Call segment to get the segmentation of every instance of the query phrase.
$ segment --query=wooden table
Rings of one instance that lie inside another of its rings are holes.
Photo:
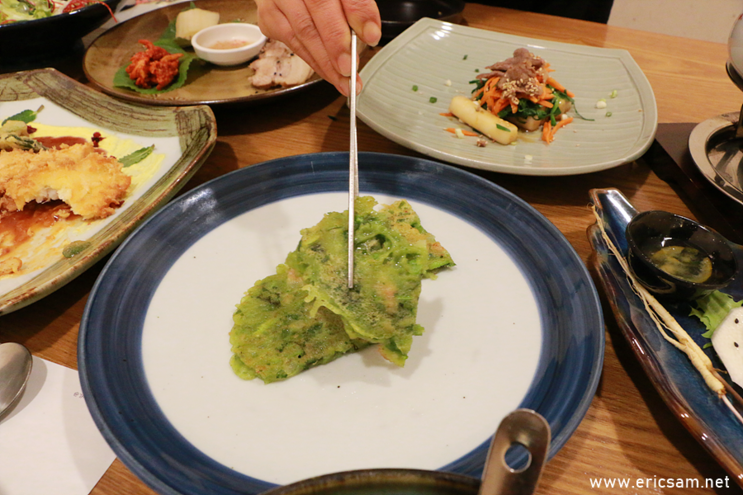
[[[722,478],[727,475],[675,418],[649,381],[620,332],[605,300],[606,348],[603,376],[593,402],[578,430],[545,469],[539,489],[540,494],[627,493],[708,493],[712,490],[650,487],[636,489],[592,488],[590,480],[602,478],[628,479],[631,485],[639,479],[668,478]],[[739,111],[743,96],[725,74],[726,49],[724,45],[530,13],[468,4],[464,13],[464,23],[474,27],[575,44],[628,50],[647,76],[656,94],[660,123],[696,123],[719,114]],[[243,111],[239,109],[215,109],[220,135],[213,153],[183,191],[232,170],[288,155],[347,150],[348,110],[342,97],[325,83],[295,97]],[[693,217],[694,206],[660,179],[643,160],[602,172],[572,177],[526,177],[492,173],[483,174],[530,203],[558,227],[589,267],[592,252],[585,231],[595,221],[588,206],[590,188],[616,187],[626,195],[638,210],[661,209]],[[0,340],[23,342],[36,356],[77,369],[76,345],[81,316],[91,288],[103,265],[103,261],[60,290],[40,302],[0,318]],[[117,459],[93,490],[93,495],[154,494]],[[384,138],[359,121],[359,150],[411,155],[417,154]],[[64,71],[84,81],[78,60]],[[728,488],[716,489],[716,493],[740,493],[731,479]]]

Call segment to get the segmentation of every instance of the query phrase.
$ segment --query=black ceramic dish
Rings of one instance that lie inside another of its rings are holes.
[[[712,291],[721,289],[731,282],[737,270],[737,264],[732,250],[728,242],[724,237],[692,220],[682,216],[662,211],[646,211],[635,216],[626,227],[626,237],[628,245],[628,264],[638,281],[651,292],[660,297],[689,300],[704,296]],[[647,248],[648,243],[653,243],[657,246],[684,245],[695,248],[708,256],[712,264],[711,275],[703,282],[693,282],[683,278],[679,278],[661,269],[652,261]]]
[[[51,60],[64,55],[73,50],[83,37],[102,25],[111,18],[111,12],[114,12],[120,0],[102,0],[106,4],[93,3],[77,10],[44,18],[10,23],[0,25],[0,66],[10,65],[14,63],[19,66],[18,59],[22,59],[26,62]]]
[[[382,37],[381,44],[388,42],[423,17],[427,17],[458,24],[462,18],[462,14],[465,4],[465,0],[376,0],[379,9],[382,22]]]

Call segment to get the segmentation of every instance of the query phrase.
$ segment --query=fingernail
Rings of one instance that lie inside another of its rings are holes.
[[[352,67],[351,58],[350,54],[346,53],[342,53],[338,58],[337,62],[338,64],[339,71],[344,77],[348,77],[351,75],[351,71]]]
[[[366,43],[371,46],[377,46],[381,38],[381,31],[379,27],[375,22],[369,21],[364,25],[363,32],[363,36]]]

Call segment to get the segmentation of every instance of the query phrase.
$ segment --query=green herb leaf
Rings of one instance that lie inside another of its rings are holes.
[[[571,102],[572,107],[578,117],[584,120],[589,121],[595,121],[595,119],[587,118],[581,115],[577,108],[577,106],[574,99],[566,94],[565,92],[562,92],[555,89],[550,85],[546,85],[552,89],[553,93],[557,94],[561,98],[565,99]]]
[[[500,130],[508,132],[511,132],[511,130],[507,128],[506,127],[499,124],[496,124],[496,127]]]
[[[74,241],[64,247],[62,255],[66,258],[72,258],[78,255],[92,244],[88,241]]]
[[[28,109],[11,116],[3,120],[2,124],[4,124],[10,120],[15,121],[19,121],[23,122],[27,124],[34,121],[39,112],[44,108],[42,104],[37,111],[35,111]]]
[[[139,149],[124,157],[118,160],[122,164],[122,168],[128,167],[140,162],[150,155],[153,151],[155,146],[151,144],[151,146]]]

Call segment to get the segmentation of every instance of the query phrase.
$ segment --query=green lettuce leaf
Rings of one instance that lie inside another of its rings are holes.
[[[697,316],[708,331],[701,335],[706,338],[711,338],[715,330],[732,309],[743,305],[743,300],[737,302],[728,294],[718,291],[714,291],[709,294],[695,301],[697,307],[691,309],[690,316]]]

